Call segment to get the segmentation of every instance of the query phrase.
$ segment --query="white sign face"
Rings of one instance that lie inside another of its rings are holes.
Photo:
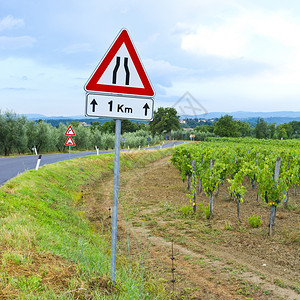
[[[152,120],[153,116],[153,99],[149,98],[123,97],[95,94],[87,94],[86,99],[86,116],[93,117],[101,117],[117,119],[123,119],[146,120]]]
[[[139,76],[126,47],[123,43],[120,49],[119,49],[114,58],[108,66],[99,80],[96,84],[107,85],[112,85],[112,79],[114,79],[114,84],[118,86],[127,86],[140,88],[144,87]],[[112,75],[115,74],[115,76]]]

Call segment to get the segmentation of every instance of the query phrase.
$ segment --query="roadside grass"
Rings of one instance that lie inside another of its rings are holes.
[[[117,262],[116,284],[114,287],[109,279],[110,275],[110,236],[100,230],[96,231],[83,212],[78,209],[78,203],[84,206],[84,189],[103,177],[113,173],[114,154],[107,154],[99,156],[90,156],[72,160],[70,165],[66,161],[41,167],[38,171],[30,170],[12,179],[0,188],[0,298],[5,297],[9,299],[86,299],[169,299],[161,284],[155,281],[139,264],[129,263],[126,257],[118,255]],[[144,167],[149,163],[172,153],[172,149],[128,152],[121,154],[121,170]]]

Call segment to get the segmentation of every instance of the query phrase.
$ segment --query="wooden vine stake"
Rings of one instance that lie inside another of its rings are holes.
[[[195,177],[196,171],[195,164],[195,160],[192,161],[193,175],[193,212],[196,213],[196,175]]]
[[[199,183],[198,190],[200,194],[202,191],[202,185],[201,174],[199,174]],[[203,164],[204,158],[204,154],[202,154],[201,166]]]
[[[187,174],[187,191],[190,191],[191,185],[191,177],[189,171]],[[190,153],[188,153],[187,156],[188,159],[190,159]]]
[[[287,209],[289,196],[288,191],[288,187],[285,192],[284,191],[285,196],[283,205],[285,209]],[[288,167],[287,167],[289,170],[291,161],[291,156],[289,156],[288,163]]]
[[[236,202],[237,200],[237,212],[238,222],[241,223],[240,216],[240,197],[241,199],[240,195],[237,195]]]
[[[273,205],[271,207],[270,221],[269,228],[269,235],[272,236],[274,234],[275,230],[275,223],[276,211],[276,207],[277,206]],[[276,162],[274,177],[274,181],[277,183],[279,179],[280,168],[281,162],[281,158],[279,157],[277,157]]]
[[[213,192],[210,193],[209,201],[210,217],[211,218],[213,214]],[[210,165],[210,170],[212,169],[214,164],[214,160],[212,159],[211,158]]]
[[[173,285],[173,295],[175,291],[175,276],[174,272],[175,272],[174,262],[175,258],[174,255],[174,250],[173,239],[171,243],[172,249],[172,256],[171,254],[172,266],[171,270],[172,272],[172,279],[171,281]]]

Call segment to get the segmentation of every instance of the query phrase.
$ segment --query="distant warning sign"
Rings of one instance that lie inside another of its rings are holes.
[[[67,130],[66,129],[65,135],[70,136],[75,136],[76,135],[71,125],[70,125]]]
[[[119,34],[100,63],[99,64],[87,82],[84,88],[87,92],[93,92],[117,94],[136,95],[136,96],[153,97],[154,95],[154,91],[147,76],[143,66],[135,48],[128,34],[127,30],[123,29]]]
[[[65,143],[65,146],[75,146],[75,144],[71,136],[69,136]]]

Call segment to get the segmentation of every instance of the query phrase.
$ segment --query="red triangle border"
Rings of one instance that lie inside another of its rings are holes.
[[[65,146],[73,146],[74,147],[75,146],[75,142],[73,140],[71,136],[68,136],[68,137],[65,143]],[[72,143],[73,144],[68,144],[69,139]]]
[[[153,97],[155,93],[148,78],[134,46],[126,29],[123,29],[119,34],[116,39],[87,82],[84,88],[86,92],[96,92],[118,94],[136,95],[139,96]],[[135,67],[142,83],[144,87],[142,88],[126,86],[110,85],[102,84],[98,84],[99,80],[111,62],[122,45],[124,43]]]

